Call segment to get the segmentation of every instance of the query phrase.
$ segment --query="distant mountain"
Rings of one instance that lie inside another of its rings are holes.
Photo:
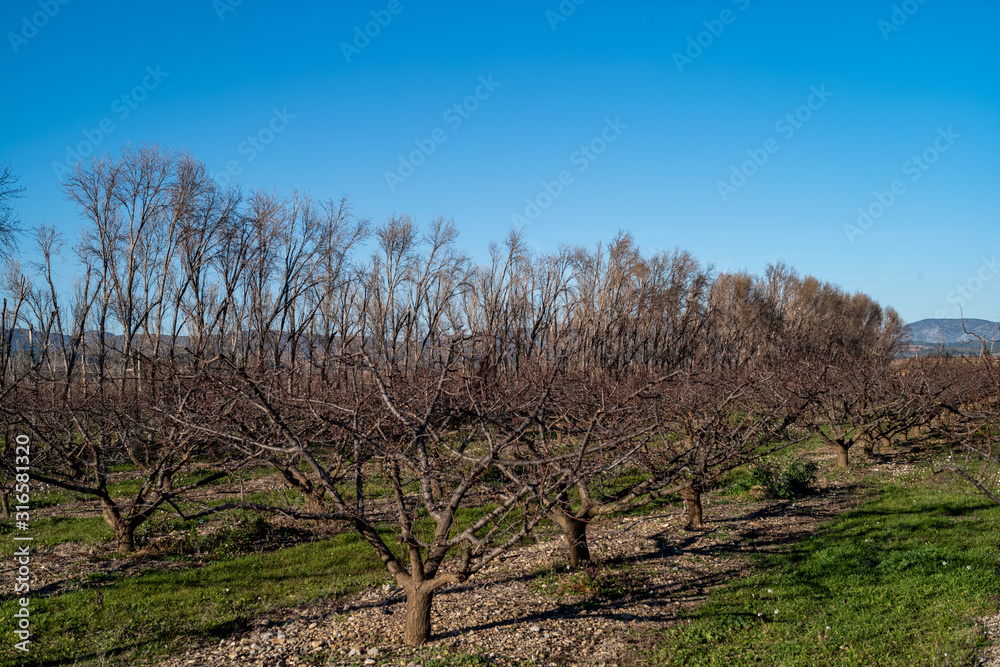
[[[982,336],[988,341],[1000,341],[1000,323],[977,319],[964,319],[964,329],[962,319],[925,319],[920,321],[906,325],[904,329],[911,344],[926,344],[937,345],[942,343],[957,344],[976,342],[975,334]]]

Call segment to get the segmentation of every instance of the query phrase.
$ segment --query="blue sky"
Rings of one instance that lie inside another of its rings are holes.
[[[425,224],[439,215],[456,220],[463,247],[479,259],[517,223],[538,251],[553,251],[562,243],[590,245],[628,229],[647,252],[681,247],[721,271],[744,269],[757,273],[775,259],[896,308],[907,321],[959,315],[1000,320],[1000,39],[1000,6],[984,2],[928,0],[807,3],[753,0],[640,3],[599,0],[444,2],[425,0],[286,4],[249,0],[106,1],[8,0],[0,7],[0,68],[4,93],[0,111],[0,161],[9,162],[28,192],[16,203],[24,226],[53,223],[75,242],[80,216],[63,198],[58,175],[76,152],[115,153],[124,142],[151,142],[193,152],[221,179],[289,194],[293,187],[322,199],[350,196],[357,212],[377,222],[402,212]]]

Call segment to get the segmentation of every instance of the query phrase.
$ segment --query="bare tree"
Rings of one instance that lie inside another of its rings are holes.
[[[565,464],[574,454],[540,450],[535,433],[548,433],[567,416],[552,407],[571,385],[564,371],[569,335],[555,328],[560,272],[546,259],[535,273],[538,282],[514,281],[499,299],[489,291],[508,280],[502,276],[476,276],[464,254],[455,249],[455,227],[438,220],[423,234],[407,218],[393,218],[376,230],[377,250],[370,263],[331,275],[309,271],[310,281],[302,290],[288,288],[288,272],[260,267],[247,274],[252,284],[244,321],[252,325],[272,303],[264,294],[294,294],[295,314],[277,318],[282,324],[276,334],[251,336],[246,354],[219,353],[200,362],[201,382],[215,387],[213,400],[188,401],[174,417],[179,423],[245,452],[262,451],[288,472],[296,488],[318,490],[327,512],[303,512],[290,508],[273,508],[298,517],[348,521],[369,543],[407,594],[406,643],[421,644],[430,637],[430,608],[435,590],[467,579],[518,542],[550,514],[561,489],[577,481]],[[333,339],[312,341],[312,333],[282,357],[290,372],[260,363],[261,353],[294,321],[305,332],[337,332]],[[358,234],[349,231],[332,251],[347,253]],[[392,538],[383,530],[386,523],[393,525]]]
[[[942,403],[949,418],[940,424],[948,439],[951,456],[937,465],[937,472],[947,472],[964,481],[993,502],[1000,503],[1000,365],[992,354],[984,337],[974,334],[981,345],[980,357],[970,360],[941,360],[948,374],[947,400]]]
[[[12,255],[16,247],[16,234],[20,231],[19,220],[14,208],[12,200],[21,196],[25,188],[17,185],[19,179],[13,173],[10,165],[6,163],[0,163],[0,258]]]
[[[365,349],[350,370],[351,383],[340,391],[333,390],[305,402],[292,399],[274,379],[252,377],[230,364],[231,374],[219,384],[238,390],[246,399],[246,408],[224,415],[228,433],[205,425],[205,402],[190,405],[192,417],[197,409],[200,428],[236,446],[260,448],[306,461],[310,481],[326,490],[329,513],[291,513],[301,517],[348,521],[370,544],[407,595],[405,642],[420,645],[430,637],[430,610],[434,592],[444,586],[465,581],[528,534],[546,514],[546,509],[531,502],[535,489],[526,483],[485,490],[480,482],[491,465],[518,456],[520,440],[543,411],[558,370],[545,371],[548,375],[530,377],[514,394],[504,398],[466,379],[467,359],[462,352],[465,338],[425,350],[425,362],[406,367],[403,360],[390,361]],[[391,540],[379,524],[388,519],[396,526]],[[547,480],[544,491],[562,482],[556,477]],[[266,426],[255,424],[254,412],[266,418]],[[352,459],[360,449],[368,463]],[[343,474],[354,463],[354,475]],[[329,465],[336,460],[349,465]]]
[[[440,218],[423,229],[406,216],[394,216],[376,228],[354,217],[347,200],[319,202],[306,195],[218,188],[194,157],[144,145],[80,165],[64,186],[86,221],[77,252],[83,271],[69,300],[56,291],[51,259],[59,252],[58,236],[41,229],[37,284],[14,265],[9,275],[0,349],[0,418],[29,430],[40,443],[38,479],[96,497],[123,553],[135,547],[135,529],[158,511],[175,510],[196,490],[246,465],[270,465],[303,500],[273,507],[239,498],[193,515],[252,507],[306,519],[344,522],[366,539],[407,595],[404,641],[414,646],[430,639],[430,609],[437,590],[466,581],[549,519],[564,531],[572,565],[590,559],[586,528],[593,520],[677,493],[686,499],[689,529],[703,526],[701,497],[724,472],[788,445],[791,427],[804,420],[844,452],[863,437],[897,429],[913,395],[927,403],[923,385],[895,372],[890,356],[898,342],[899,317],[871,301],[775,264],[764,277],[714,273],[681,250],[644,257],[626,232],[594,250],[564,247],[549,255],[533,255],[517,232],[490,248],[489,262],[477,267],[458,247],[455,225]],[[138,493],[115,493],[115,466],[125,464],[142,477]],[[358,259],[363,241],[371,238],[371,257]],[[15,329],[27,342],[15,350]]]
[[[189,275],[177,251],[180,241],[189,241],[200,224],[214,234],[218,217],[228,210],[210,204],[218,195],[200,164],[185,156],[175,156],[153,147],[125,148],[120,159],[100,158],[80,167],[66,185],[68,196],[82,207],[86,221],[82,242],[76,250],[86,272],[76,284],[75,297],[67,303],[57,289],[52,263],[61,243],[51,230],[40,228],[37,239],[42,260],[35,268],[40,288],[25,273],[11,274],[8,291],[21,294],[12,321],[4,325],[28,331],[28,371],[9,384],[12,394],[3,407],[8,420],[33,434],[38,443],[36,479],[97,498],[105,519],[114,530],[120,552],[127,553],[135,547],[135,529],[156,512],[171,507],[187,493],[218,480],[248,460],[214,448],[213,442],[165,417],[199,390],[176,357],[178,327],[185,324],[180,308]],[[143,480],[135,494],[116,491],[114,467],[128,466]],[[120,336],[108,331],[117,324]],[[163,335],[173,325],[174,336]]]

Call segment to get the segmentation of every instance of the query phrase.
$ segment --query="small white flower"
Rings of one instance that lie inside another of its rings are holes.
[[[779,611],[778,609],[775,609],[774,612],[775,615],[777,615]]]
[[[967,568],[967,570],[971,570],[971,566],[967,566],[966,570]]]
[[[769,594],[774,592],[773,591],[772,589],[768,589],[768,592]]]
[[[762,613],[757,613],[758,618],[759,617],[762,617]]]
[[[942,561],[942,565],[945,566],[947,565],[947,562],[946,561]]]
[[[825,628],[826,630],[830,630],[830,626],[826,626]]]

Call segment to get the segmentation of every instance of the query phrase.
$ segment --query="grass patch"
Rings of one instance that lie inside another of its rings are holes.
[[[134,498],[142,487],[145,480],[137,478],[131,478],[116,482],[107,483],[107,491],[114,499],[129,499]]]
[[[347,594],[388,581],[384,566],[367,544],[355,533],[346,533],[329,540],[292,547],[276,553],[250,555],[180,571],[149,571],[138,577],[123,578],[105,574],[89,577],[78,589],[54,596],[33,598],[31,609],[35,640],[28,655],[17,655],[8,642],[0,650],[0,665],[49,665],[54,664],[103,665],[126,664],[179,650],[193,640],[220,637],[274,608],[296,605],[326,596]],[[15,602],[6,595],[0,609],[0,633],[12,637]],[[97,603],[97,587],[101,589],[102,605]]]
[[[269,491],[260,491],[247,494],[248,501],[251,502],[280,507],[286,507],[296,509],[301,509],[305,504],[305,498],[302,493],[297,490],[292,488],[285,487]]]
[[[744,496],[749,500],[749,489],[755,485],[756,483],[753,473],[749,465],[743,465],[726,472],[718,478],[712,491],[716,496],[743,498]]]
[[[29,534],[33,538],[32,549],[72,542],[78,542],[90,546],[94,546],[112,539],[114,534],[102,517],[80,518],[70,518],[54,516],[31,521]],[[0,554],[5,558],[11,558],[16,547],[21,545],[17,544],[12,540],[3,540],[0,544]]]
[[[705,605],[689,614],[682,624],[665,632],[651,662],[660,665],[889,665],[970,664],[986,642],[972,621],[976,617],[995,614],[1000,606],[1000,556],[994,542],[1000,528],[1000,507],[977,497],[956,493],[950,488],[924,480],[908,484],[887,484],[875,499],[833,521],[816,536],[780,554],[762,559],[760,573],[734,582],[713,592]]]
[[[539,593],[561,597],[578,597],[586,600],[580,605],[585,608],[589,607],[588,601],[611,600],[622,598],[641,581],[642,575],[632,567],[612,568],[600,562],[591,562],[584,565],[580,570],[560,572],[559,566],[541,574],[532,587]]]
[[[425,667],[451,667],[455,666],[474,667],[486,667],[496,665],[496,661],[484,655],[475,653],[455,652],[442,652],[441,654],[426,658],[420,663]],[[518,664],[529,664],[527,662]]]

